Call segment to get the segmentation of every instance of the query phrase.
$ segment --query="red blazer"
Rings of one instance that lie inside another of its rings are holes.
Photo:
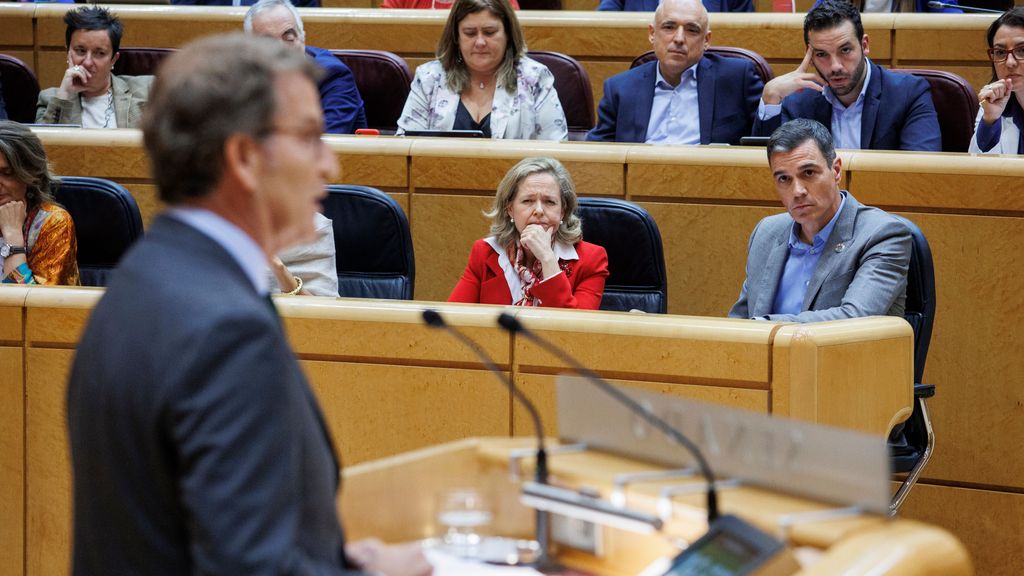
[[[536,285],[532,293],[540,300],[543,307],[598,309],[601,302],[605,281],[608,275],[606,250],[599,246],[581,241],[574,246],[579,259],[575,261],[562,261],[564,272]],[[499,254],[483,240],[478,240],[474,243],[465,272],[448,298],[448,302],[459,302],[510,305],[514,302],[499,261]]]

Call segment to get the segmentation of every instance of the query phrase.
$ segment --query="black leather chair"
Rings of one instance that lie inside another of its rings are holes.
[[[577,213],[582,220],[584,239],[588,242],[602,246],[607,251],[609,272],[600,308],[604,310],[625,311],[636,309],[651,313],[667,313],[667,278],[660,232],[656,223],[647,211],[635,204],[623,200],[604,198],[580,198]]]
[[[932,99],[938,116],[942,140],[942,152],[967,152],[974,130],[974,125],[979,103],[975,90],[964,78],[956,74],[944,71],[924,69],[900,69],[896,72],[910,73],[927,80],[930,86]]]
[[[409,93],[412,80],[412,75],[406,61],[392,52],[372,50],[331,50],[332,54],[345,64],[352,72],[358,89],[363,100],[368,127],[380,130],[382,134],[394,134],[397,129],[397,122],[400,117]]]
[[[519,0],[520,10],[562,10],[563,5],[561,0]]]
[[[412,299],[414,293],[415,273],[414,251],[408,221],[400,206],[388,195],[372,187],[348,185],[328,185],[328,196],[323,203],[325,216],[333,221],[339,291],[339,296],[393,299]]]
[[[936,296],[933,261],[929,244],[920,229],[912,222],[896,215],[910,229],[912,236],[912,251],[909,269],[905,317],[914,330],[914,409],[908,420],[904,423],[903,434],[904,441],[889,445],[894,474],[907,474],[890,503],[890,514],[896,514],[931,457],[934,447],[934,435],[925,401],[934,395],[934,385],[921,384],[928,352],[936,308]]]
[[[761,78],[764,83],[766,83],[775,77],[771,67],[761,55],[753,51],[738,47],[712,46],[706,50],[706,53],[716,54],[721,56],[746,59],[750,61],[754,66],[755,70]],[[634,59],[630,67],[633,68],[657,58],[654,51],[649,51]]]
[[[118,60],[114,65],[112,70],[115,75],[137,76],[144,75],[154,75],[162,61],[176,51],[175,49],[161,48],[120,48]]]
[[[119,184],[105,179],[89,177],[62,177],[60,185],[55,189],[55,198],[71,215],[75,225],[78,251],[77,257],[82,286],[106,286],[111,273],[125,252],[143,233],[142,219],[138,206],[129,191]]]
[[[586,135],[595,125],[595,112],[592,90],[588,74],[578,61],[562,53],[543,51],[529,51],[526,55],[549,68],[555,78],[554,85],[566,118],[570,141],[578,141],[585,140]]]
[[[19,59],[6,55],[0,54],[0,84],[2,84],[3,96],[8,119],[23,123],[35,123],[36,106],[40,90],[37,78],[30,68]]]

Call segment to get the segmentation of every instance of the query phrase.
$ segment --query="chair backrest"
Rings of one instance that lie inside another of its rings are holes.
[[[967,152],[974,130],[974,123],[979,104],[975,90],[964,78],[956,74],[944,71],[923,69],[901,69],[893,71],[913,74],[927,80],[930,86],[932,99],[938,116],[942,140],[942,152]]]
[[[332,220],[335,240],[339,296],[346,297],[401,299],[412,299],[414,293],[415,273],[414,251],[408,221],[400,206],[388,195],[372,187],[348,185],[328,185],[328,197],[323,202],[325,216]]]
[[[595,114],[592,90],[588,74],[578,61],[562,53],[543,51],[528,51],[527,56],[548,67],[554,77],[554,85],[566,118],[569,135],[569,140],[585,140],[586,134],[595,126]]]
[[[765,59],[759,54],[753,51],[746,49],[737,47],[717,46],[710,46],[705,53],[715,54],[727,57],[746,59],[754,65],[755,71],[761,78],[764,83],[766,83],[774,78],[774,74],[771,67]],[[645,63],[656,59],[655,51],[649,51],[634,59],[630,68],[634,68]]]
[[[21,123],[35,123],[36,106],[40,89],[36,76],[26,64],[17,58],[0,54],[0,84],[2,84],[3,98],[8,118]]]
[[[118,58],[113,67],[113,73],[117,75],[136,76],[155,74],[161,62],[176,51],[175,49],[163,48],[120,48]]]
[[[601,304],[601,310],[626,311],[637,309],[652,313],[667,313],[667,278],[660,232],[654,220],[646,210],[635,204],[623,200],[604,198],[579,198],[578,214],[582,221],[584,238],[588,242],[602,246],[607,251],[609,272]]]
[[[88,286],[106,286],[111,273],[125,252],[143,233],[142,219],[138,206],[129,191],[119,184],[105,179],[89,177],[62,177],[60,185],[55,189],[55,199],[70,213],[75,225],[78,249],[77,257],[82,285]]]
[[[364,104],[368,127],[377,129],[386,134],[393,134],[397,129],[397,122],[400,117],[409,93],[412,80],[412,75],[406,61],[392,52],[373,50],[331,50],[330,52],[351,70]]]
[[[911,220],[898,216],[894,216],[907,226],[912,236],[912,250],[908,275],[905,317],[914,330],[914,345],[915,382],[922,382],[936,309],[936,294],[933,261],[929,243],[919,228]]]

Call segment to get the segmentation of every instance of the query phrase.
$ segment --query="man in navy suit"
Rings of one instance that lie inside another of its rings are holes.
[[[358,129],[367,127],[364,105],[351,70],[327,50],[305,45],[304,25],[298,12],[289,0],[259,0],[248,10],[243,23],[245,32],[278,39],[298,50],[302,50],[325,71],[318,85],[325,121],[325,132],[335,134],[352,134]]]
[[[236,34],[202,38],[166,60],[151,92],[142,125],[145,145],[162,201],[169,205],[124,258],[92,314],[78,347],[68,387],[67,408],[74,481],[73,573],[77,576],[117,574],[299,574],[340,575],[362,570],[394,575],[427,575],[431,569],[417,550],[365,541],[346,546],[337,513],[338,461],[316,400],[291,349],[268,293],[267,256],[314,235],[313,214],[338,169],[334,153],[322,142],[323,119],[314,82],[319,72],[310,59],[278,42]]]
[[[658,59],[607,79],[604,86],[604,95],[599,105],[597,126],[587,135],[587,140],[665,144],[687,144],[738,143],[740,138],[751,133],[751,126],[763,85],[752,64],[746,60],[705,53],[711,37],[706,8],[697,0],[666,0],[657,10],[649,27],[649,38]]]
[[[655,11],[660,4],[659,0],[601,0],[598,11]],[[755,10],[753,0],[704,0],[703,4],[708,12],[751,12]]]
[[[804,34],[807,51],[801,65],[793,72],[777,77],[765,85],[754,128],[755,134],[767,136],[783,123],[794,118],[814,119],[831,130],[836,148],[858,149],[938,151],[942,148],[941,133],[928,82],[913,75],[885,70],[868,60],[869,44],[858,10],[845,0],[824,0],[807,13],[804,22]]]

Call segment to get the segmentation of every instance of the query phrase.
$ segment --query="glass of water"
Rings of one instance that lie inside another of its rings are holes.
[[[458,489],[441,494],[437,521],[443,533],[443,542],[450,551],[461,556],[474,557],[483,537],[492,521],[492,515],[489,504],[481,493],[473,489]]]

